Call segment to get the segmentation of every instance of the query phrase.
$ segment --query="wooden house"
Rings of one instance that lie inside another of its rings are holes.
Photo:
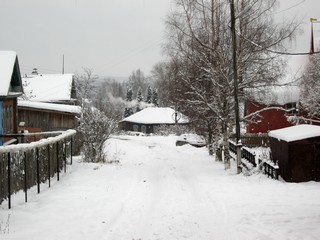
[[[64,130],[77,127],[77,120],[76,118],[80,111],[79,106],[75,106],[76,100],[76,93],[73,74],[36,74],[38,73],[21,78],[25,85],[25,99],[29,100],[19,100],[18,104],[19,122],[23,122],[25,129],[36,131],[49,131]]]
[[[274,162],[278,162],[280,175],[285,181],[292,182],[320,181],[320,126],[302,124],[300,125],[290,127],[276,130],[269,132],[271,152],[272,152],[272,159]]]
[[[125,118],[120,122],[120,126],[121,130],[138,132],[142,132],[147,134],[154,133],[158,127],[178,124],[179,125],[185,125],[189,123],[188,118],[184,115],[180,113],[175,112],[175,110],[171,108],[167,107],[150,107],[142,110],[130,116]]]
[[[20,72],[17,54],[12,51],[0,51],[0,135],[7,134],[14,134],[18,132],[17,115],[17,98],[23,94],[23,89]],[[0,137],[0,146],[7,143],[12,140],[9,138],[4,138]]]
[[[78,124],[77,118],[80,112],[80,107],[74,104],[77,104],[75,83],[73,74],[38,74],[36,70],[32,75],[28,75],[22,78],[25,87],[24,88],[25,95],[23,101],[22,99],[18,101],[18,119],[21,124],[20,130],[27,130],[30,132],[37,132],[58,131],[77,128]],[[76,145],[75,148],[77,153],[80,146],[79,143],[79,135],[77,134],[75,138]]]

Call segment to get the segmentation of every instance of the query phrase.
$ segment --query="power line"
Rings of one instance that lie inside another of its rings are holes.
[[[320,54],[320,51],[312,52],[314,53],[306,52],[296,52],[298,53],[283,52],[269,49],[262,46],[245,37],[238,32],[237,31],[237,35],[243,39],[247,41],[257,47],[262,49],[263,50],[276,54],[283,55],[296,56],[311,55],[316,54]]]
[[[287,11],[300,5],[306,1],[307,0],[303,0],[298,3],[288,8],[275,13],[276,14],[277,14]]]
[[[159,45],[161,42],[158,38],[157,36],[146,41],[138,47],[131,51],[124,54],[120,57],[118,61],[113,61],[99,66],[97,68],[99,71],[100,72],[104,69],[108,67],[113,67],[118,65],[124,62],[133,57],[138,55],[155,46],[155,45]]]

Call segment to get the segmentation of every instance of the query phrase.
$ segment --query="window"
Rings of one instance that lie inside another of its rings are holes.
[[[297,103],[295,102],[291,102],[293,103],[288,103],[285,105],[286,111],[287,109],[287,114],[294,114],[298,113]]]

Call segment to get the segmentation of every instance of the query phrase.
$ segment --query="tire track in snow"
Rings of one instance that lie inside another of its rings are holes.
[[[213,236],[226,236],[220,239],[228,239],[226,234],[229,218],[225,206],[218,198],[212,199],[212,195],[208,198],[207,192],[199,188],[198,177],[199,173],[202,169],[194,168],[188,152],[184,153],[183,149],[165,143],[161,145],[156,145],[152,143],[147,143],[143,141],[139,144],[128,141],[129,145],[134,143],[137,153],[141,147],[148,157],[142,160],[143,163],[132,173],[135,177],[131,184],[126,196],[122,201],[121,207],[116,218],[116,222],[112,227],[113,234],[108,236],[106,239],[129,239],[124,236],[130,237],[130,239],[196,239],[209,239]],[[208,201],[213,201],[215,205],[210,204],[208,205]],[[181,155],[176,155],[178,150]]]

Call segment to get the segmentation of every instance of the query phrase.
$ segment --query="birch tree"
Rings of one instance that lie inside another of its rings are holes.
[[[320,83],[320,56],[318,55],[313,55],[309,57],[309,61],[306,67],[302,76],[301,85],[301,103],[304,110],[308,113],[309,117],[316,119],[320,119]]]
[[[229,168],[228,143],[229,134],[234,124],[233,74],[232,63],[230,26],[229,1],[225,0],[175,0],[176,8],[167,18],[168,40],[166,50],[172,61],[179,63],[179,70],[176,78],[183,83],[183,88],[187,89],[185,103],[189,108],[196,109],[206,113],[201,116],[210,116],[219,121],[223,138],[224,156],[226,167]],[[276,83],[281,76],[284,60],[269,50],[284,49],[283,42],[293,36],[296,26],[293,22],[276,25],[271,17],[277,0],[259,1],[255,0],[236,0],[237,32],[239,39],[237,46],[238,51],[237,56],[240,94],[243,100],[249,90],[262,88]]]

